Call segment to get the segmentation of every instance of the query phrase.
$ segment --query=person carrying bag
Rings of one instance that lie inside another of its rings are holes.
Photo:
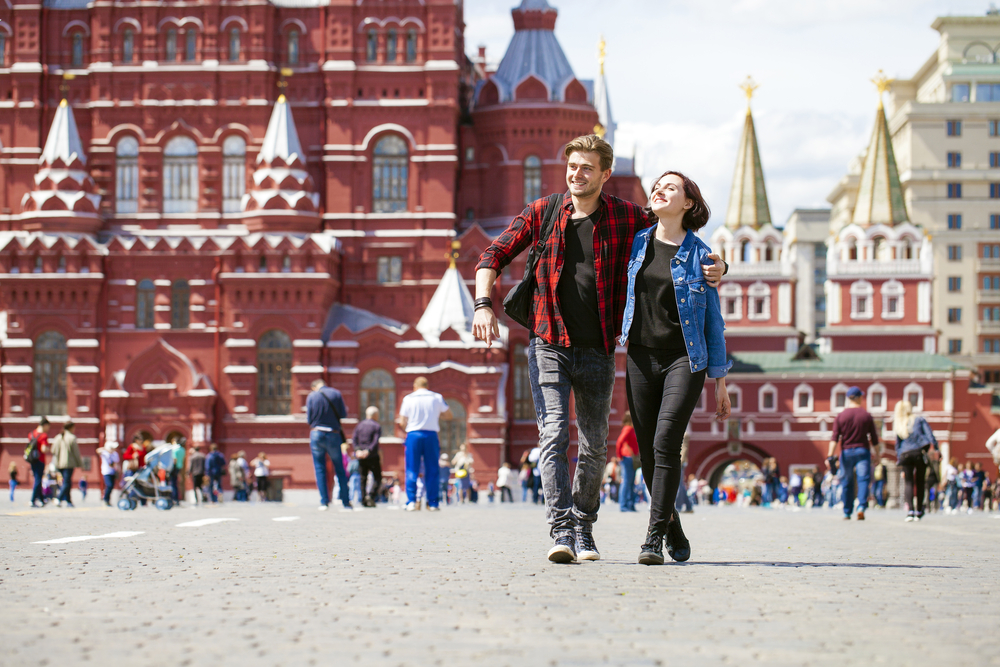
[[[907,510],[906,522],[920,521],[924,514],[925,479],[928,465],[940,459],[939,446],[925,418],[912,414],[912,404],[906,400],[896,403],[893,426],[897,439],[896,445],[897,461],[903,471],[904,479],[904,488],[903,501]]]

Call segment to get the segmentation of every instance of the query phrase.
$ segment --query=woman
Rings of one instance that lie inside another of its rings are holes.
[[[228,472],[230,479],[230,484],[234,494],[234,501],[247,501],[246,479],[243,468],[240,462],[238,454],[232,454],[228,463]]]
[[[718,421],[726,420],[730,413],[730,402],[724,378],[732,364],[727,362],[720,303],[717,291],[706,284],[701,268],[712,250],[693,233],[707,223],[711,213],[696,184],[681,173],[668,171],[657,180],[651,191],[651,211],[659,223],[636,234],[629,263],[627,297],[620,344],[629,342],[626,370],[626,389],[631,416],[636,433],[643,477],[650,494],[650,516],[647,536],[638,560],[640,564],[662,564],[664,538],[669,556],[676,561],[686,561],[690,556],[690,546],[673,505],[682,474],[681,451],[685,430],[702,393],[706,375],[716,380],[715,391]]]
[[[635,477],[634,457],[637,453],[638,446],[630,412],[626,411],[623,416],[621,422],[622,429],[616,442],[616,455],[620,462],[621,473],[620,478],[629,482],[621,484],[618,495],[621,512],[636,512],[635,505],[636,501],[633,481]]]
[[[111,495],[115,485],[117,474],[117,466],[120,461],[120,457],[117,451],[118,442],[109,442],[103,447],[97,449],[96,452],[100,458],[101,473],[104,483],[103,502],[105,506],[110,506]]]
[[[902,469],[904,478],[904,489],[903,500],[907,510],[905,521],[919,521],[924,514],[925,477],[928,457],[931,461],[939,459],[939,447],[931,429],[924,418],[912,414],[912,404],[904,400],[896,403],[893,425],[897,440],[896,446],[897,462]]]
[[[257,457],[251,463],[254,468],[254,474],[259,502],[263,502],[267,501],[267,494],[269,486],[270,463],[266,456],[265,452],[260,452]]]

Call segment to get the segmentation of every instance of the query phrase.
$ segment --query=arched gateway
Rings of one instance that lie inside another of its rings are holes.
[[[738,461],[748,461],[760,468],[766,458],[772,456],[757,445],[740,441],[714,443],[703,445],[692,445],[689,460],[688,471],[696,475],[698,479],[707,479],[714,486],[722,472],[729,464]]]

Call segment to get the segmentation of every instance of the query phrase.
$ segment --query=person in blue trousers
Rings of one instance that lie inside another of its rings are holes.
[[[322,379],[317,379],[311,385],[312,390],[306,401],[307,421],[310,427],[310,448],[313,460],[317,486],[320,494],[320,511],[328,510],[330,502],[330,487],[328,481],[326,461],[328,457],[332,462],[338,485],[342,511],[353,511],[349,496],[349,487],[344,465],[341,445],[345,440],[340,420],[348,414],[341,394],[337,389],[327,386]]]
[[[864,393],[859,387],[849,387],[846,396],[848,405],[835,419],[828,454],[828,462],[832,459],[837,446],[841,448],[840,462],[844,518],[849,520],[854,510],[855,497],[858,501],[857,520],[864,520],[868,506],[872,451],[880,443],[872,417],[861,405]]]
[[[399,423],[406,432],[405,448],[407,511],[417,510],[417,480],[422,463],[425,471],[424,486],[428,511],[438,511],[440,498],[439,461],[440,452],[439,431],[439,419],[443,415],[448,419],[451,415],[450,409],[442,396],[429,390],[429,384],[426,377],[420,376],[415,379],[412,393],[404,397],[399,411]]]

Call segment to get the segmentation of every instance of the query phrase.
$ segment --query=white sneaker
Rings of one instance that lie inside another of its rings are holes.
[[[328,511],[329,508],[328,505],[321,505],[318,507],[318,511]]]
[[[349,505],[345,506],[341,506],[340,512],[353,512],[354,508]]]
[[[407,503],[405,510],[409,512],[417,511],[417,507],[416,503]]]
[[[437,506],[429,506],[428,508],[427,506],[427,511],[432,512],[437,512],[441,509]]]

